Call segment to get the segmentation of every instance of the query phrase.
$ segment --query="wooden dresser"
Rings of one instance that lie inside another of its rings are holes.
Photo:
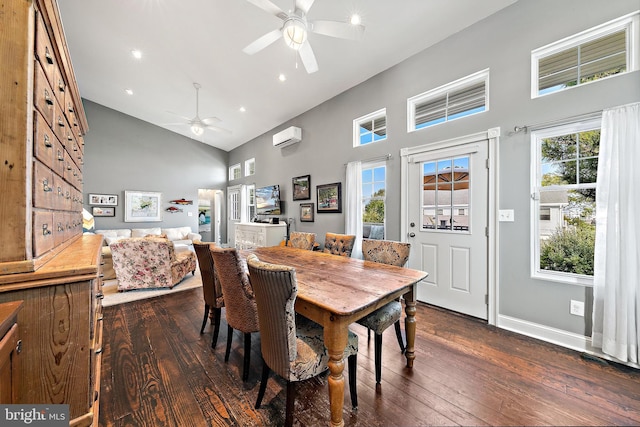
[[[19,327],[17,321],[17,316],[23,305],[22,301],[11,302],[0,304],[0,404],[14,404],[18,402],[20,391],[20,357],[22,346],[20,339]]]
[[[24,301],[17,318],[22,343],[16,404],[69,404],[71,426],[97,425],[102,331],[101,282],[100,275],[102,236],[82,236],[83,174],[83,137],[88,127],[66,42],[56,0],[10,0],[0,2],[0,178],[0,303]]]

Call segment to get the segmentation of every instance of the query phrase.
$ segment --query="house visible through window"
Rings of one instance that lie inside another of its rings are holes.
[[[363,222],[365,229],[369,231],[363,234],[372,238],[384,239],[385,209],[386,185],[386,164],[367,164],[362,166],[362,192],[363,214]]]
[[[487,69],[453,82],[415,96],[407,100],[408,133],[410,132],[489,110],[488,93],[489,70]]]
[[[469,232],[470,209],[469,198],[470,181],[469,166],[469,156],[461,156],[463,157],[445,158],[422,163],[423,186],[422,199],[422,209],[423,213],[422,224],[422,229],[437,231],[454,231]]]
[[[637,12],[569,37],[532,51],[532,98],[562,90],[597,80],[624,73],[638,69],[637,41],[633,34],[638,31],[638,20],[639,14]]]
[[[353,121],[353,146],[355,147],[372,143],[384,140],[387,138],[387,130],[386,109],[382,109],[359,118]]]
[[[554,280],[586,284],[590,284],[592,280],[594,259],[596,183],[600,137],[600,118],[536,131],[532,133],[532,144],[534,163],[532,167],[532,239],[534,256],[532,263],[533,276]]]

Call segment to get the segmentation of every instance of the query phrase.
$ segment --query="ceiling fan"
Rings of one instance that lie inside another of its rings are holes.
[[[340,38],[357,40],[362,37],[365,27],[359,23],[359,19],[356,15],[352,16],[351,23],[335,21],[320,20],[312,21],[307,19],[307,15],[315,0],[295,0],[293,11],[287,13],[268,0],[246,0],[254,5],[279,18],[283,21],[283,26],[262,36],[244,48],[243,52],[252,55],[267,47],[282,37],[287,45],[298,52],[307,72],[312,73],[318,71],[318,64],[308,39],[309,32]]]
[[[186,124],[190,126],[190,130],[195,136],[199,136],[203,135],[205,129],[208,129],[229,134],[233,133],[229,130],[213,125],[213,123],[218,123],[222,121],[216,117],[212,117],[201,119],[199,116],[199,90],[202,86],[198,83],[192,83],[196,91],[196,117],[190,118],[183,116],[178,116],[187,121],[186,122],[176,123],[170,123],[167,125],[182,125]]]

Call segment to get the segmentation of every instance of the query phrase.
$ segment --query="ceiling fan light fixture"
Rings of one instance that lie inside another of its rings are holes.
[[[288,47],[297,50],[303,45],[307,38],[307,31],[305,23],[301,19],[293,17],[287,20],[284,24],[282,32],[283,34],[283,39]]]
[[[191,130],[193,134],[197,136],[201,136],[203,134],[204,130],[204,129],[200,123],[195,123],[191,125]]]

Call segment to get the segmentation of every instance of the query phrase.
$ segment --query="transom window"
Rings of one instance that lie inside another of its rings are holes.
[[[597,172],[600,135],[600,118],[577,123],[539,130],[532,133],[533,164],[532,169],[532,238],[533,246],[532,275],[544,279],[586,284],[592,284],[595,240],[595,209]]]
[[[255,174],[255,158],[252,158],[245,161],[245,176],[251,176]]]
[[[489,70],[487,69],[434,89],[415,96],[407,100],[408,133],[414,131],[489,110],[488,93]]]
[[[386,140],[387,136],[386,108],[382,109],[359,118],[353,121],[353,146],[355,147],[368,144],[379,141]]]
[[[371,229],[368,237],[383,239],[384,235],[386,186],[386,165],[382,163],[373,165],[374,164],[363,165],[362,172],[362,192],[363,214],[363,224]]]
[[[638,41],[638,13],[636,12],[532,51],[532,98],[533,98],[638,69],[637,47]]]
[[[235,180],[241,178],[241,166],[240,164],[236,164],[234,165],[229,167],[229,180]]]
[[[422,229],[438,231],[469,231],[470,213],[469,193],[470,185],[469,156],[460,156],[462,157],[446,158],[422,163],[422,179],[423,183],[422,202]]]

